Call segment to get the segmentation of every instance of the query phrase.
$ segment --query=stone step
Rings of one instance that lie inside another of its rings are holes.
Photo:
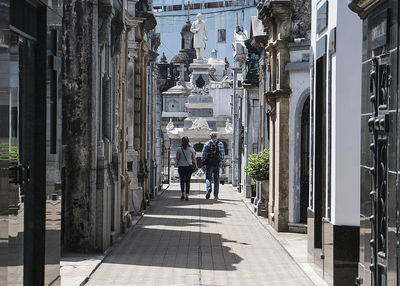
[[[307,224],[299,223],[288,223],[289,227],[289,232],[298,233],[302,233],[307,234]]]

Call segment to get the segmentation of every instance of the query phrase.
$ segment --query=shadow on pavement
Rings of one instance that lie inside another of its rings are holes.
[[[207,224],[221,224],[217,221],[210,218],[221,218],[229,216],[224,210],[218,209],[219,204],[231,204],[222,200],[204,199],[205,192],[193,189],[191,193],[192,197],[189,201],[180,200],[180,191],[175,188],[164,191],[154,202],[149,210],[134,228],[130,229],[122,241],[113,250],[103,263],[124,264],[145,266],[185,268],[211,270],[226,270],[231,271],[236,270],[236,265],[244,259],[232,252],[231,248],[224,244],[234,244],[249,245],[245,243],[225,239],[219,233],[201,232],[202,227]],[[215,204],[215,208],[206,207]]]
[[[236,265],[244,259],[232,252],[230,247],[224,246],[224,243],[238,243],[238,242],[224,239],[221,235],[213,233],[204,234],[197,231],[183,231],[160,229],[146,228],[141,225],[135,227],[121,243],[105,260],[103,263],[110,263],[136,265],[156,267],[172,267],[211,270],[220,270],[231,271],[236,270]]]

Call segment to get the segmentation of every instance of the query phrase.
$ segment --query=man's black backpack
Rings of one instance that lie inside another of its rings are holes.
[[[210,141],[210,145],[206,152],[205,157],[205,161],[202,163],[205,165],[214,166],[218,166],[220,162],[220,156],[219,141],[217,140],[214,145],[213,141]]]

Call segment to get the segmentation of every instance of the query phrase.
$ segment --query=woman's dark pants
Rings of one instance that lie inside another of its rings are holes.
[[[178,166],[178,171],[180,179],[181,192],[185,192],[186,190],[186,194],[189,194],[190,188],[190,183],[192,172],[192,170],[190,166],[180,166],[179,168]]]

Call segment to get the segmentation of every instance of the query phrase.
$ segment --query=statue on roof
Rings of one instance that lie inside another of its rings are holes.
[[[202,18],[202,14],[198,13],[200,14],[197,14],[197,20],[193,22],[191,27],[190,30],[194,35],[194,45],[193,45],[196,51],[196,59],[201,60],[205,59],[204,58],[204,51],[206,46],[206,42],[208,39],[208,33],[205,21]]]

